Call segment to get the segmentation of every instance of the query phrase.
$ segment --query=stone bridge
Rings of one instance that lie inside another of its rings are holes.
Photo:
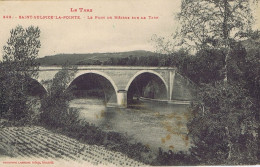
[[[130,92],[130,87],[136,84],[141,85],[139,84],[145,83],[146,85],[152,82],[152,81],[156,81],[162,87],[162,91],[158,91],[164,94],[164,99],[157,98],[157,100],[174,101],[178,100],[181,101],[188,101],[194,99],[194,84],[179,74],[177,72],[176,68],[164,67],[144,67],[122,66],[78,66],[77,71],[71,82],[72,83],[79,78],[83,76],[88,76],[88,74],[95,76],[101,77],[108,84],[110,83],[116,96],[117,104],[122,107],[126,107],[128,100]],[[42,81],[52,79],[58,71],[62,69],[60,66],[41,66],[39,69],[39,75],[36,79],[47,91],[47,85],[44,85]],[[87,78],[84,77],[80,79]]]

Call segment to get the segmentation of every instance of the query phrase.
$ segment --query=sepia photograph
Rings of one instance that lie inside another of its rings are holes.
[[[0,166],[9,167],[105,166],[217,166],[260,165],[260,11],[259,0],[89,0],[59,0],[37,1],[17,0],[9,1],[1,0],[0,5],[0,153]]]

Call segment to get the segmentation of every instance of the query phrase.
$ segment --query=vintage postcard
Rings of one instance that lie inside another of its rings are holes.
[[[260,9],[257,1],[201,0],[112,0],[58,1],[0,1],[0,51],[0,166],[8,167],[19,166],[156,166],[239,165],[260,165],[260,143],[259,139],[260,125],[259,107],[260,93],[260,44],[259,21]]]

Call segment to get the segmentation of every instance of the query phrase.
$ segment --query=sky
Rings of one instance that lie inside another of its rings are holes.
[[[40,27],[41,33],[41,48],[39,53],[39,57],[61,53],[82,53],[105,52],[117,52],[135,50],[147,50],[154,51],[154,43],[150,40],[154,34],[161,36],[168,36],[173,32],[177,25],[175,18],[175,13],[179,10],[180,0],[134,0],[130,1],[122,0],[92,0],[90,1],[40,1],[36,2],[26,1],[13,1],[9,2],[5,1],[0,2],[0,38],[0,48],[5,45],[10,35],[10,30],[18,25],[25,27],[32,25]],[[82,19],[50,19],[46,20],[38,19],[19,19],[20,16],[29,16],[80,16]],[[115,19],[114,16],[133,17],[139,17],[139,19]],[[92,12],[80,12],[79,8],[92,9]],[[13,19],[3,19],[3,16],[11,16]],[[158,19],[149,19],[149,16],[158,17]],[[77,9],[77,12],[71,12],[71,8]],[[105,17],[106,19],[94,19],[97,17]],[[92,15],[93,19],[86,19]],[[111,15],[113,19],[107,19]],[[146,19],[141,19],[141,17],[146,17]]]
[[[176,13],[180,11],[181,0],[94,0],[86,1],[0,1],[0,49],[5,45],[10,35],[10,30],[18,25],[25,27],[32,25],[40,27],[41,33],[41,46],[39,56],[40,57],[62,53],[83,53],[106,52],[118,52],[136,50],[144,50],[155,51],[154,43],[151,39],[153,35],[168,37],[173,33],[178,25],[178,23],[175,17]],[[80,16],[81,19],[20,19],[18,18],[27,16]],[[92,12],[80,12],[79,8],[92,9]],[[114,19],[115,16],[130,17],[130,19]],[[11,19],[4,19],[3,16],[11,16]],[[158,19],[149,19],[149,16],[158,17]],[[260,10],[257,11],[256,17],[260,15]],[[132,16],[140,18],[138,19],[132,19]],[[111,15],[113,19],[106,19]],[[105,17],[105,19],[97,19],[101,17]],[[87,19],[92,16],[94,19]],[[141,19],[141,17],[146,17],[146,19]]]

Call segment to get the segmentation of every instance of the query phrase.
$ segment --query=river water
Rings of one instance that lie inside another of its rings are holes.
[[[70,107],[77,108],[80,112],[80,118],[92,123],[106,131],[113,131],[123,133],[128,136],[130,141],[136,142],[140,142],[149,147],[153,150],[158,150],[158,146],[159,147],[166,151],[168,150],[172,150],[175,152],[180,151],[187,152],[190,146],[190,140],[187,135],[187,121],[191,118],[191,114],[189,110],[187,105],[164,104],[145,102],[135,105],[129,107],[124,109],[115,107],[112,105],[104,105],[103,101],[98,99],[89,99],[75,99],[70,102]]]

